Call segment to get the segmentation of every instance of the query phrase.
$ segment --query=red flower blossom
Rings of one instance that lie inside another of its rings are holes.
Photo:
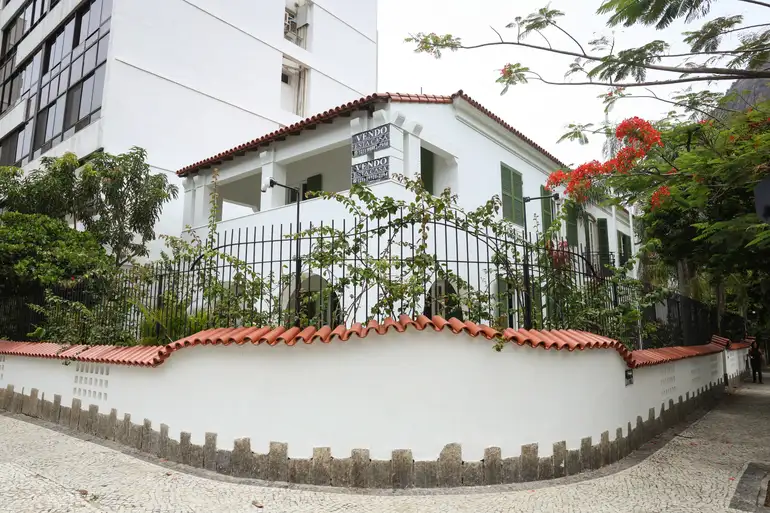
[[[671,194],[669,188],[664,185],[657,190],[652,194],[650,202],[652,211],[654,210],[662,205],[666,197],[670,197]]]

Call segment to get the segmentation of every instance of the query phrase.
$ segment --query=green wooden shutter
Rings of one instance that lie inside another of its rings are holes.
[[[619,240],[622,241],[622,250],[620,254],[621,262],[620,260],[621,265],[624,265],[632,258],[631,236],[619,232]]]
[[[584,232],[585,241],[585,245],[584,249],[586,254],[590,254],[592,251],[591,243],[590,226],[590,221],[586,215],[583,220]]]
[[[421,179],[424,187],[429,194],[434,194],[434,154],[425,148],[421,148]]]
[[[511,170],[504,166],[501,166],[501,196],[502,202],[503,218],[510,221],[514,221],[513,194],[513,187]]]
[[[553,202],[551,198],[545,198],[541,200],[543,233],[547,232],[553,222],[553,213],[552,202]],[[550,193],[541,185],[540,190],[541,196],[545,196]]]
[[[323,185],[322,176],[323,175],[319,174],[308,177],[305,190],[307,192],[318,192],[323,190]]]
[[[610,264],[609,251],[608,224],[607,219],[597,219],[597,225],[599,244],[600,262],[603,268],[605,265]]]
[[[623,260],[624,251],[623,247],[624,247],[623,233],[619,231],[617,231],[617,253],[619,256],[620,260],[620,264],[623,265],[624,261]]]
[[[578,247],[579,243],[578,230],[578,213],[576,207],[573,205],[569,205],[565,208],[567,208],[567,241],[570,247]]]
[[[511,171],[512,176],[513,192],[514,222],[519,225],[524,225],[524,213],[523,190],[523,185],[522,176],[518,173],[514,171]]]

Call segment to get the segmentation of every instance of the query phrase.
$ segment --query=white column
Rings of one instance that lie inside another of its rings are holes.
[[[198,174],[195,179],[196,183],[195,203],[196,207],[195,211],[194,220],[195,226],[207,225],[212,208],[211,197],[215,189],[210,176]],[[222,211],[223,201],[220,195],[215,206],[217,209],[217,215],[216,220],[219,221],[222,219]]]
[[[286,189],[279,187],[267,187],[271,178],[277,182],[286,185],[287,174],[285,166],[276,163],[274,150],[271,149],[264,152],[260,153],[260,160],[262,171],[262,185],[265,190],[261,193],[260,206],[262,211],[283,206],[286,204]]]
[[[393,114],[393,121],[390,127],[390,148],[374,152],[374,158],[377,159],[385,157],[389,157],[390,167],[389,177],[398,174],[405,175],[404,160],[404,135],[403,124],[406,118],[401,114],[397,112]],[[370,128],[376,128],[386,124],[390,121],[388,118],[389,112],[383,109],[374,112],[372,120],[374,125]]]
[[[194,227],[195,203],[196,190],[193,177],[188,175],[183,180],[184,201],[183,220],[183,231],[186,231],[188,227]]]
[[[405,159],[403,171],[405,177],[412,179],[416,179],[421,177],[421,141],[420,136],[423,126],[414,122],[405,124],[404,133],[405,138],[404,147]]]

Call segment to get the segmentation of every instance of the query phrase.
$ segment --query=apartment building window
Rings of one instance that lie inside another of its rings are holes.
[[[523,182],[521,174],[504,164],[501,164],[501,178],[502,200],[503,218],[523,227],[524,221]]]
[[[9,22],[3,32],[3,41],[2,54],[5,56],[14,49],[19,41],[36,26],[49,10],[59,3],[59,0],[28,0],[13,18]]]
[[[303,116],[305,109],[306,84],[307,70],[299,63],[285,56],[284,55],[281,76],[281,106],[283,110],[287,111],[299,116]]]
[[[284,37],[298,46],[302,48],[306,47],[308,19],[308,4],[298,6],[294,9],[286,9],[284,13]]]
[[[41,49],[7,78],[1,67],[3,81],[0,90],[1,107],[3,112],[22,101],[27,101],[25,122],[17,135],[16,151],[10,156],[0,155],[0,159],[5,158],[14,165],[23,165],[88,125],[100,117],[106,68],[112,0],[92,0],[80,9],[44,42]]]

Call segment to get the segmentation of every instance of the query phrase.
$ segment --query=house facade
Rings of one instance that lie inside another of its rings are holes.
[[[223,247],[255,247],[250,254],[237,254],[265,270],[265,262],[276,262],[276,255],[309,254],[313,244],[305,239],[297,248],[284,238],[297,232],[297,199],[309,191],[344,192],[354,183],[365,182],[376,196],[408,201],[415,196],[394,178],[395,174],[422,181],[428,191],[436,194],[448,187],[457,197],[461,209],[474,210],[496,195],[502,199],[502,216],[512,222],[520,233],[528,232],[532,238],[562,210],[565,201],[539,197],[551,194],[543,188],[551,171],[566,166],[526,136],[461,91],[450,96],[373,93],[178,170],[184,185],[184,225],[203,237],[212,207],[218,208],[218,243]],[[426,287],[424,314],[437,311],[427,305],[438,296],[453,291],[463,295],[462,288],[499,293],[500,270],[492,264],[494,250],[488,238],[445,227],[434,228],[428,243],[435,256],[457,280],[438,279]],[[608,264],[621,265],[633,252],[633,217],[624,209],[588,205],[583,212],[569,212],[560,234],[591,273],[602,276]],[[337,227],[354,224],[355,218],[342,203],[319,198],[299,199],[299,230],[322,224]],[[323,287],[327,276],[302,270],[302,289]],[[287,309],[296,285],[282,293]],[[349,321],[368,316],[364,310],[342,320]],[[367,249],[382,254],[382,239]],[[218,204],[212,202],[215,169]],[[369,305],[378,300],[374,290],[365,302]],[[281,259],[282,268],[273,271],[292,273]],[[530,279],[542,279],[536,272]],[[270,188],[271,181],[280,184]]]
[[[535,198],[548,194],[544,187],[551,171],[565,167],[562,162],[500,118],[461,91],[451,96],[388,94],[375,94],[358,99],[183,168],[177,172],[184,182],[184,225],[198,231],[206,227],[210,206],[209,195],[212,190],[212,169],[217,168],[220,203],[220,232],[256,227],[295,224],[296,194],[280,188],[261,188],[271,178],[282,184],[308,191],[342,192],[348,190],[356,175],[351,167],[388,158],[388,173],[369,183],[375,193],[406,200],[411,195],[391,178],[397,174],[421,179],[428,190],[436,194],[448,187],[457,195],[459,206],[467,210],[477,208],[496,194],[503,199],[503,215],[524,231],[541,233],[544,224],[562,208],[563,200],[533,199],[525,205],[524,197]],[[561,234],[573,247],[592,254],[607,253],[613,265],[620,265],[633,251],[633,218],[627,210],[590,204],[578,215],[568,215]],[[301,207],[301,224],[340,221],[348,214],[331,202],[320,199],[303,199]],[[355,157],[351,149],[359,133],[388,129],[388,147]]]
[[[58,156],[70,151],[83,158],[100,149],[117,154],[137,145],[147,150],[153,172],[167,174],[172,182],[181,185],[174,171],[192,160],[206,157],[235,142],[297,123],[308,115],[354,99],[377,87],[377,0],[226,0],[6,0],[0,8],[0,25],[3,35],[0,57],[0,164],[36,169],[42,156]],[[178,235],[182,224],[183,199],[166,206],[156,233]]]

